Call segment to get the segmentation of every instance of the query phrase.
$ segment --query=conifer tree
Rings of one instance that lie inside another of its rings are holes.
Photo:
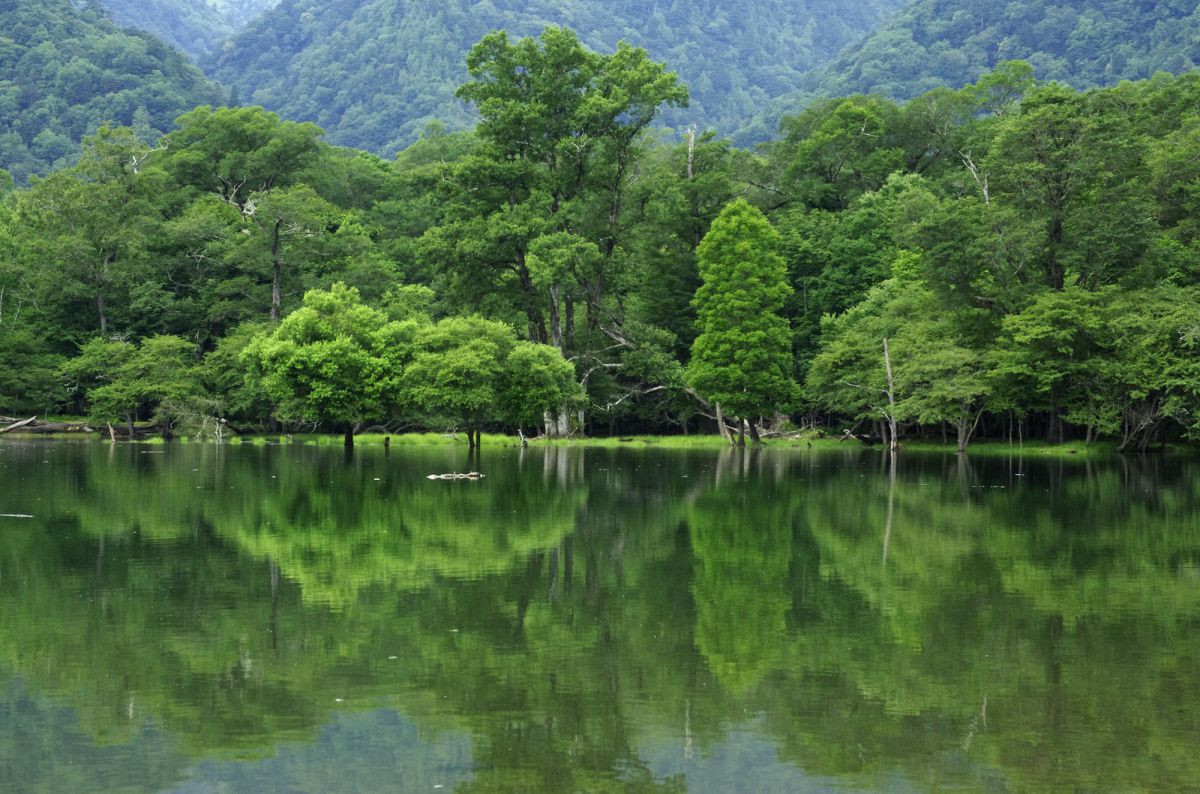
[[[728,204],[715,221],[698,248],[698,264],[702,282],[694,298],[700,332],[693,345],[687,378],[698,393],[741,420],[749,420],[752,439],[759,440],[754,419],[776,410],[786,409],[795,396],[789,324],[780,314],[791,289],[786,280],[786,263],[778,251],[781,238],[763,214],[742,198]]]

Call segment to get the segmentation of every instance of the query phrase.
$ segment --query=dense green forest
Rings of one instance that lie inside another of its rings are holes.
[[[589,0],[522,2],[507,0],[424,4],[392,0],[284,0],[276,9],[253,23],[204,64],[211,74],[236,89],[241,101],[261,105],[290,119],[316,122],[334,143],[389,155],[415,140],[426,123],[436,119],[456,128],[471,127],[477,119],[470,106],[454,102],[454,89],[466,76],[462,63],[469,48],[490,29],[506,28],[514,36],[538,34],[548,23],[576,29],[583,43],[598,52],[610,52],[620,40],[646,48],[654,59],[668,62],[691,88],[691,103],[685,112],[666,109],[659,122],[681,128],[694,124],[728,133],[743,127],[766,101],[797,89],[803,77],[869,31],[888,13],[900,6],[900,0],[861,0],[855,2],[759,0],[735,5],[716,1],[648,3],[632,0],[604,4]],[[770,137],[771,129],[757,128],[758,138]]]
[[[227,39],[246,26],[250,21],[275,4],[276,0],[156,0],[149,2],[134,0],[99,0],[99,5],[110,13],[114,21],[122,25],[153,33],[164,41],[198,59],[218,48]]]
[[[489,34],[472,49],[459,95],[482,119],[472,133],[431,128],[393,161],[323,143],[319,129],[252,108],[194,110],[156,146],[127,129],[105,127],[89,140],[78,164],[4,198],[0,225],[0,413],[70,410],[115,425],[151,418],[185,433],[221,417],[241,426],[410,427],[544,431],[550,434],[712,430],[722,412],[751,435],[793,422],[884,435],[891,424],[904,436],[953,434],[964,448],[973,435],[1114,438],[1126,449],[1195,435],[1200,407],[1199,75],[1195,72],[1084,92],[1034,80],[1030,64],[1007,62],[963,90],[936,89],[905,104],[863,95],[821,102],[784,122],[780,137],[751,154],[709,134],[663,142],[653,131],[659,112],[688,100],[677,77],[636,47],[595,55],[569,30],[550,28],[537,40]]]
[[[77,8],[68,0],[39,0],[35,2],[2,1],[0,7],[4,27],[0,31],[0,164],[20,183],[30,176],[73,164],[80,154],[79,140],[105,122],[132,126],[143,141],[153,141],[168,130],[177,115],[199,104],[224,102],[227,91],[208,79],[182,55],[149,34],[121,30],[94,7]]]
[[[916,0],[829,64],[818,81],[819,92],[835,97],[856,93],[881,93],[895,99],[910,99],[940,86],[959,87],[974,80],[1001,62],[1018,58],[1029,62],[1040,79],[1060,81],[1081,89],[1109,85],[1121,80],[1149,78],[1158,71],[1180,73],[1195,68],[1200,59],[1200,6],[1189,0],[1150,2],[1143,0],[1074,0],[1054,4],[973,0]]]

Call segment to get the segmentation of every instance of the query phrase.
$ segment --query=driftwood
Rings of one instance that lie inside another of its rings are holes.
[[[75,433],[73,432],[90,433],[96,431],[85,423],[53,422],[41,421],[35,416],[27,419],[16,421],[0,429],[0,434],[11,432],[18,432],[26,434]],[[12,421],[7,418],[0,417],[0,421]]]
[[[37,420],[36,415],[27,419],[15,421],[0,430],[0,435],[29,425]]]
[[[39,434],[64,433],[93,433],[97,430],[84,423],[71,423],[43,422],[23,428],[20,432]]]

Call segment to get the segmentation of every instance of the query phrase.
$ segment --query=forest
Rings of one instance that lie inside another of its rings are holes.
[[[148,144],[171,128],[176,117],[198,105],[226,103],[229,91],[204,76],[184,55],[148,33],[121,29],[91,4],[79,9],[69,0],[42,0],[36,3],[0,0],[0,131],[0,165],[21,185],[31,177],[74,165],[80,154],[80,140],[103,124],[115,123],[130,127]]]
[[[388,157],[416,140],[425,124],[435,119],[454,129],[471,128],[478,120],[471,106],[455,100],[455,87],[467,77],[462,57],[488,30],[505,28],[512,36],[537,35],[547,24],[571,27],[589,49],[609,54],[620,40],[645,48],[655,60],[666,60],[688,84],[691,94],[688,110],[663,107],[658,124],[682,129],[693,124],[730,134],[747,126],[744,136],[770,138],[773,128],[749,122],[762,105],[798,87],[804,76],[832,59],[901,5],[901,0],[858,0],[849,3],[826,0],[761,0],[740,4],[715,1],[646,3],[639,0],[559,0],[417,3],[402,0],[294,0],[255,20],[200,62],[209,74],[235,90],[243,102],[265,106],[287,118],[318,123],[334,144],[362,148]]]
[[[1059,80],[1081,89],[1109,85],[1125,79],[1145,79],[1160,71],[1179,73],[1196,68],[1200,53],[1194,44],[1200,28],[1200,11],[1194,2],[1171,0],[1167,2],[1070,0],[1047,6],[1037,3],[998,3],[975,0],[915,0],[853,48],[848,48],[826,67],[811,87],[826,95],[881,93],[897,99],[910,99],[941,85],[956,86],[976,78],[1002,61],[1019,58],[1030,62],[1039,78]]]
[[[596,54],[568,29],[548,28],[536,39],[489,33],[471,51],[458,96],[480,119],[470,132],[430,125],[392,160],[326,143],[315,125],[285,121],[261,108],[201,106],[180,116],[172,132],[149,142],[134,129],[105,126],[86,139],[79,161],[21,189],[8,178],[0,210],[0,414],[67,413],[128,433],[138,421],[192,436],[221,422],[240,429],[316,428],[347,434],[370,427],[580,435],[711,432],[729,426],[754,438],[788,428],[904,439],[953,437],[964,450],[974,437],[1112,440],[1123,450],[1196,438],[1200,405],[1200,75],[1192,72],[1083,91],[1036,79],[1028,62],[1004,62],[963,89],[937,88],[901,104],[874,94],[823,100],[784,120],[777,137],[749,152],[711,134],[664,135],[656,120],[690,100],[679,76],[635,46]]]

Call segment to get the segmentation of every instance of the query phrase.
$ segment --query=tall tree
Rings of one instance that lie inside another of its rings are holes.
[[[626,232],[627,194],[641,135],[654,120],[661,107],[686,105],[687,91],[664,66],[651,60],[645,51],[621,43],[611,55],[599,55],[584,48],[573,31],[549,27],[539,37],[510,42],[503,30],[485,36],[469,53],[467,65],[471,80],[461,86],[457,95],[477,106],[481,118],[477,131],[482,146],[448,171],[451,203],[447,222],[425,234],[424,253],[441,271],[439,287],[458,304],[515,322],[521,317],[530,341],[552,342],[584,369],[611,364],[597,355],[602,348],[635,345],[621,330],[620,294],[626,263],[622,248]],[[577,305],[587,313],[581,333],[575,333]],[[567,430],[565,411],[560,410],[554,432]]]
[[[779,253],[780,237],[765,216],[742,198],[728,205],[714,222],[697,251],[702,283],[694,299],[700,332],[693,345],[687,377],[697,392],[747,423],[755,442],[758,438],[755,418],[789,407],[797,392],[792,376],[791,334],[787,320],[779,314],[791,290],[787,282],[786,264]],[[739,435],[739,443],[744,444],[744,432]]]

